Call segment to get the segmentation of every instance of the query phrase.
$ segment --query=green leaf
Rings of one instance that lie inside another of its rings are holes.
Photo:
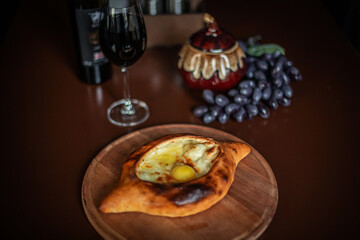
[[[285,49],[280,46],[276,44],[262,44],[260,45],[252,46],[247,48],[247,52],[249,55],[258,57],[261,56],[266,53],[272,54],[278,51],[282,54],[285,55]]]

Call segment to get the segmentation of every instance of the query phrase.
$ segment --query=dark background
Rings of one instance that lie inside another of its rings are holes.
[[[349,41],[349,42],[358,53],[360,53],[360,18],[359,20],[360,12],[360,1],[356,0],[343,0],[339,1],[329,0],[318,0],[325,6],[329,13],[333,18],[341,29]],[[14,0],[10,1],[6,1],[5,5],[1,5],[3,10],[1,15],[0,24],[1,33],[0,34],[0,43],[1,43],[8,29],[11,25],[12,20],[21,1],[22,0]],[[63,2],[66,3],[66,1]],[[321,31],[321,29],[318,30]]]

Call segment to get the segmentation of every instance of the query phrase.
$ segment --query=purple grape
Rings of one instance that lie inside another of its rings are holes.
[[[281,72],[281,77],[283,81],[283,84],[290,84],[290,79],[286,73],[285,72]]]
[[[271,98],[270,99],[266,101],[267,106],[271,109],[276,110],[278,107],[278,103],[275,99]]]
[[[258,102],[259,102],[262,96],[262,92],[259,88],[255,88],[253,92],[252,98],[253,102],[257,103]]]
[[[261,59],[267,61],[269,61],[273,59],[273,58],[272,54],[268,53],[267,53],[263,54],[263,55]]]
[[[271,87],[269,87],[265,88],[262,92],[262,99],[266,101],[267,100],[271,97],[272,90]]]
[[[229,115],[230,115],[236,111],[240,109],[240,105],[239,105],[235,103],[232,103],[228,104],[225,108],[225,113]]]
[[[274,74],[279,73],[282,71],[284,63],[285,63],[286,59],[284,56],[281,56],[277,61],[273,69],[272,70],[272,75],[276,75]]]
[[[225,124],[228,120],[229,119],[229,115],[225,114],[227,113],[222,113],[218,116],[217,120],[218,118],[218,120],[221,124]]]
[[[201,117],[209,110],[207,106],[203,105],[199,106],[198,106],[193,110],[193,114],[197,117]]]
[[[246,107],[245,108],[247,115],[248,119],[251,119],[258,114],[258,110],[256,106],[252,104],[248,104],[244,106]]]
[[[223,107],[227,105],[228,103],[229,105],[229,100],[225,95],[221,94],[217,95],[215,98],[215,102],[218,106]]]
[[[293,79],[296,81],[301,81],[302,80],[302,76],[300,73],[296,75],[294,75]]]
[[[255,82],[252,80],[244,80],[240,81],[240,82],[238,86],[240,87],[238,88],[248,88],[255,87]]]
[[[221,107],[217,105],[214,105],[210,107],[210,114],[216,118],[222,111],[222,107]]]
[[[267,79],[265,74],[263,74],[265,73],[259,70],[258,70],[254,72],[254,78],[259,81],[263,80],[266,81]]]
[[[296,67],[293,66],[289,67],[286,71],[286,72],[291,79],[295,81],[301,81],[302,79],[302,77],[299,70]]]
[[[256,61],[257,70],[258,69],[262,71],[267,71],[268,69],[268,65],[266,61],[262,60],[257,60],[259,61]]]
[[[243,95],[239,94],[240,95],[236,95],[234,98],[234,102],[240,105],[243,105],[248,103],[249,101],[248,97],[247,97]]]
[[[251,96],[251,95],[253,91],[253,89],[251,88],[241,88],[240,90],[240,94],[248,97]]]
[[[282,86],[283,82],[281,78],[279,77],[275,78],[273,78],[272,81],[272,83],[275,87],[280,88]]]
[[[283,95],[288,98],[291,98],[293,95],[293,91],[291,87],[289,86],[291,85],[283,85],[282,87]]]
[[[292,66],[287,69],[287,73],[292,76],[294,76],[301,73],[299,72],[301,71],[297,70],[299,69],[293,66]]]
[[[271,67],[274,67],[275,65],[275,61],[272,59],[268,61],[268,65]]]
[[[233,88],[234,89],[230,89],[227,94],[229,95],[227,96],[234,97],[239,94],[239,91],[237,89]]]
[[[270,112],[268,108],[262,103],[258,103],[260,104],[257,104],[258,111],[258,115],[262,118],[266,119],[269,118],[270,114]]]
[[[267,81],[261,80],[262,81],[258,81],[257,86],[260,90],[262,90],[269,86],[269,83]]]
[[[245,118],[246,114],[246,111],[242,106],[234,115],[235,120],[238,122],[242,122]]]
[[[289,99],[284,97],[278,100],[279,105],[284,106],[290,106],[291,104],[291,99]]]
[[[252,63],[254,63],[256,60],[256,58],[252,56],[249,56],[248,58],[247,56],[245,60],[247,64]]]
[[[283,93],[282,90],[278,89],[274,89],[272,93],[272,97],[275,99],[280,99],[283,97]]]
[[[287,68],[293,66],[293,64],[291,60],[286,59],[285,64],[284,62],[284,67]]]
[[[271,73],[271,77],[272,79],[270,79],[270,83],[272,80],[273,79],[282,78],[281,77],[281,72],[271,72],[270,75]]]
[[[206,89],[202,92],[204,93],[202,94],[205,101],[210,104],[214,104],[215,103],[214,100],[214,93],[210,90]]]
[[[280,51],[277,51],[271,55],[273,55],[273,58],[277,58],[283,56]]]
[[[247,52],[247,48],[245,43],[242,41],[239,40],[237,41],[241,49],[245,52]]]
[[[251,64],[247,66],[246,77],[249,78],[253,78],[254,76],[255,71],[256,69],[254,64]]]
[[[202,119],[205,124],[207,124],[213,122],[215,119],[215,117],[209,113],[206,113],[203,117]]]

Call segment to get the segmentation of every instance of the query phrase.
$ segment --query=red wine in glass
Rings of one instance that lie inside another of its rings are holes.
[[[130,98],[129,81],[127,69],[139,59],[143,54],[146,48],[146,30],[140,3],[136,0],[106,0],[102,9],[99,35],[100,39],[100,45],[102,50],[105,55],[112,63],[121,68],[124,79],[124,95],[122,99],[115,102],[108,107],[107,115],[110,122],[116,125],[123,126],[132,126],[143,122],[149,117],[149,111],[145,102]]]

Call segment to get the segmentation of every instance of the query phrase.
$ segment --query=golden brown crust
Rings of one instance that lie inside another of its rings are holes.
[[[236,167],[240,160],[249,154],[251,150],[249,146],[243,143],[229,142],[218,142],[220,145],[220,153],[214,161],[213,166],[207,174],[199,178],[188,182],[175,184],[161,184],[142,181],[135,174],[136,164],[141,157],[153,147],[162,142],[179,137],[194,136],[187,134],[175,134],[165,136],[151,142],[141,147],[130,155],[122,168],[122,173],[120,181],[118,185],[100,204],[99,209],[105,213],[141,212],[153,215],[158,215],[172,217],[188,216],[206,210],[222,199],[227,193],[234,179]],[[204,139],[204,137],[196,136],[194,137]],[[214,140],[207,138],[207,140],[214,141]]]

